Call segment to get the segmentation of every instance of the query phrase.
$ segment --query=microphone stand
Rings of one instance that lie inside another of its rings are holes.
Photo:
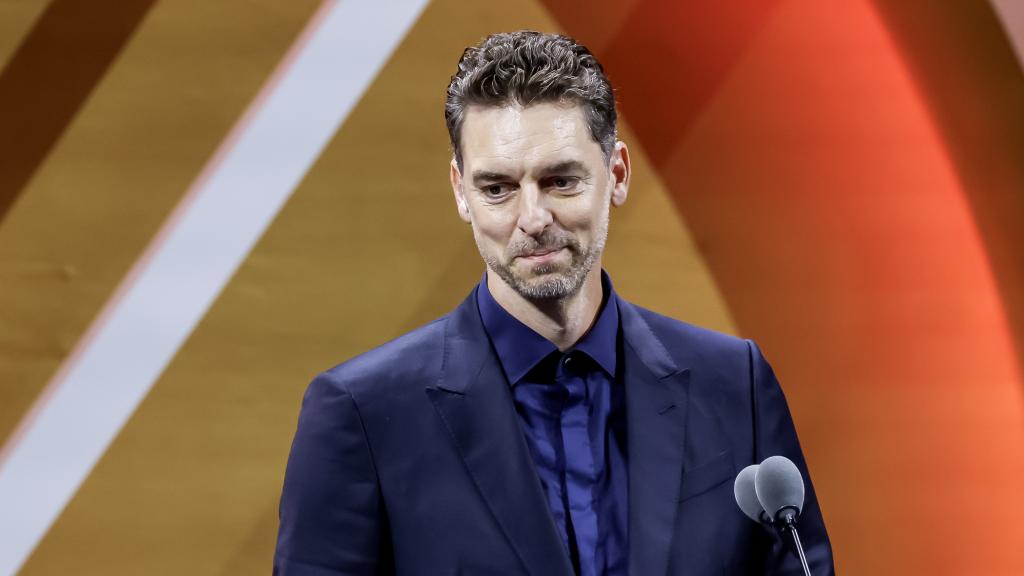
[[[797,518],[795,509],[787,507],[779,511],[777,515],[779,522],[778,528],[783,532],[791,534],[797,553],[799,559],[805,576],[811,576],[809,568],[803,548],[796,527],[796,522]]]

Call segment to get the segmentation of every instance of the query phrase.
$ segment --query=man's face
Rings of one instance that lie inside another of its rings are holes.
[[[611,158],[606,160],[601,148],[591,137],[581,106],[546,103],[525,107],[470,107],[466,113],[461,135],[462,171],[452,161],[451,180],[461,218],[472,224],[475,241],[488,268],[523,297],[532,300],[559,299],[575,294],[600,258],[607,235],[610,204],[619,205],[625,201],[629,175],[628,154],[623,143],[617,143]]]

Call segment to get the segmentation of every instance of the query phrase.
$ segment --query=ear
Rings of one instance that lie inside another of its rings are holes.
[[[610,171],[613,181],[613,188],[611,198],[611,205],[618,207],[625,203],[628,195],[628,191],[631,173],[630,161],[628,148],[624,142],[620,141],[616,141],[610,160]]]
[[[463,192],[462,183],[462,177],[457,164],[456,160],[453,155],[450,165],[450,181],[458,211],[460,218],[467,223],[471,222],[469,208]]]

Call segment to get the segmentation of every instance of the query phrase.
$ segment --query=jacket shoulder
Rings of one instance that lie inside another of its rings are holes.
[[[431,375],[436,374],[440,368],[445,327],[450,315],[446,315],[341,363],[319,374],[312,384],[333,387],[356,398],[364,398],[369,395],[393,394],[411,381],[422,382]]]
[[[678,360],[682,360],[681,356],[696,355],[705,359],[713,359],[723,355],[734,358],[736,354],[749,355],[750,341],[736,336],[702,327],[669,317],[637,305],[627,304],[633,308],[650,328],[654,334],[666,347],[671,355]]]

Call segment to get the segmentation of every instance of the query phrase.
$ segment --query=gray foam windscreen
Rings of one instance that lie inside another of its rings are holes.
[[[759,466],[756,464],[745,467],[737,476],[734,483],[734,493],[737,504],[744,514],[756,522],[760,522],[760,514],[764,511],[757,497],[755,489],[755,475]]]
[[[795,507],[798,513],[802,510],[804,499],[804,484],[802,476],[796,465],[790,460],[783,456],[773,456],[764,460],[759,466],[755,475],[755,492],[762,507],[773,517],[781,509],[785,507]]]

